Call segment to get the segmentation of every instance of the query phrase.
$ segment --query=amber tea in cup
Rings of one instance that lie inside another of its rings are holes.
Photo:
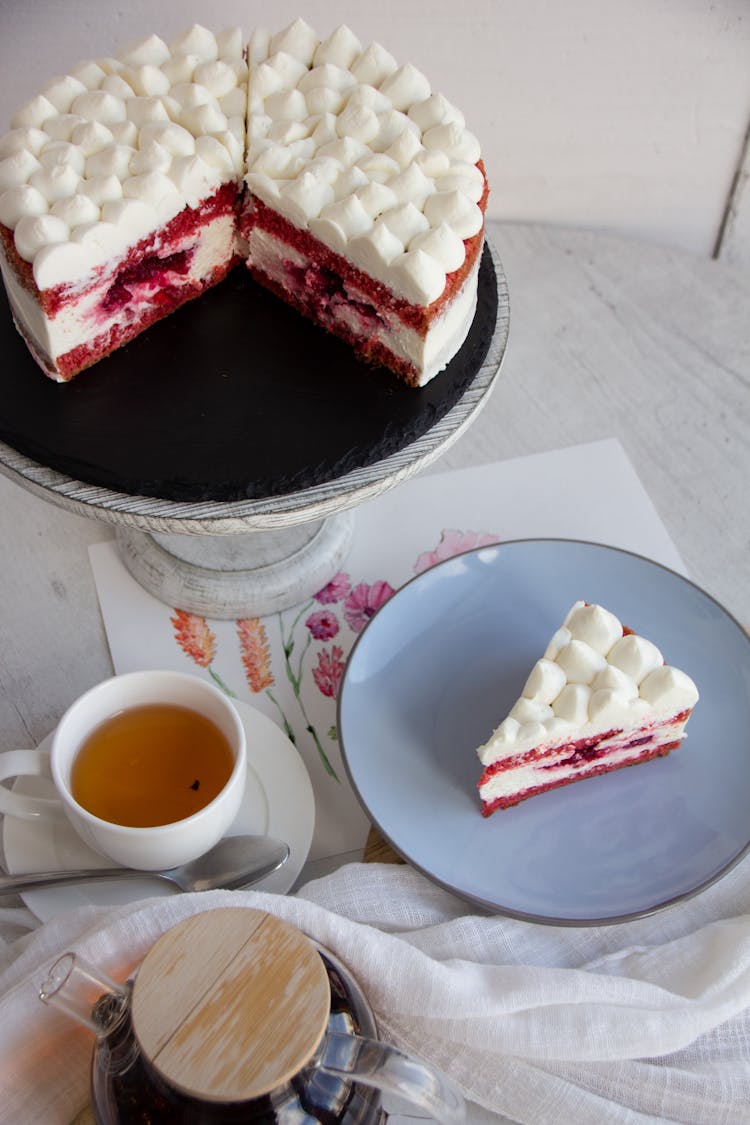
[[[120,711],[97,725],[81,743],[71,769],[70,785],[73,797],[82,807],[103,820],[130,827],[147,827],[167,824],[190,817],[211,802],[227,784],[236,762],[228,738],[210,718],[185,706],[169,703],[147,703]]]

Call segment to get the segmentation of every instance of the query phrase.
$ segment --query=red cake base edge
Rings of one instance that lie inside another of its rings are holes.
[[[92,340],[58,357],[51,368],[45,367],[45,372],[60,381],[66,382],[85,369],[92,366],[117,349],[133,339],[154,323],[168,315],[189,301],[199,296],[206,290],[222,281],[237,263],[233,260],[218,267],[200,281],[185,286],[174,292],[157,294],[159,300],[147,307],[144,313],[126,326],[116,325]]]
[[[498,773],[512,771],[515,767],[535,762],[540,764],[540,769],[544,769],[544,759],[569,750],[570,756],[563,761],[552,762],[547,768],[558,768],[570,765],[576,770],[567,776],[532,786],[525,790],[487,801],[482,800],[482,816],[487,817],[498,809],[512,807],[533,796],[574,782],[645,762],[658,756],[665,756],[678,747],[685,737],[684,728],[692,712],[691,708],[655,723],[643,735],[643,727],[630,732],[626,745],[612,745],[611,740],[623,734],[623,731],[609,730],[588,738],[575,741],[567,745],[555,745],[546,749],[535,748],[510,760],[495,762],[487,766],[477,784],[479,789]],[[632,755],[628,760],[614,763],[608,761],[608,755],[626,750],[630,745],[635,750],[640,746],[640,751]],[[658,741],[658,731],[665,727],[674,727],[679,736],[666,742]]]
[[[563,779],[534,787],[515,795],[499,798],[488,804],[483,804],[481,811],[483,817],[488,817],[498,809],[512,807],[538,794],[582,780],[629,767],[648,761],[656,757],[666,756],[681,744],[682,739],[678,739],[672,742],[664,744],[652,749],[647,749],[628,761],[615,764],[608,764],[604,762],[598,762],[590,768]]]

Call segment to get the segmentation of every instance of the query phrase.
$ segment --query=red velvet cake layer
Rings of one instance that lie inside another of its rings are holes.
[[[305,271],[306,277],[292,290],[281,285],[258,269],[248,265],[249,271],[253,278],[312,322],[323,327],[352,347],[359,358],[366,362],[384,365],[397,374],[410,386],[418,386],[419,374],[415,367],[396,355],[368,332],[368,324],[380,318],[375,308],[346,298],[337,276],[322,268],[317,268],[318,277],[310,277],[311,270]],[[339,301],[352,311],[356,305],[360,307],[356,310],[362,321],[362,334],[357,334],[350,328],[326,314],[329,307],[335,308]],[[287,263],[287,269],[296,269],[292,264]]]
[[[75,375],[89,367],[133,339],[152,324],[166,316],[185,303],[199,296],[207,289],[223,280],[235,263],[232,261],[213,271],[199,282],[189,283],[182,286],[165,286],[155,293],[150,304],[144,307],[143,311],[127,325],[118,324],[87,343],[77,347],[57,358],[54,365],[61,381],[68,381]]]
[[[483,803],[481,815],[488,817],[497,809],[511,807],[535,795],[581,780],[647,761],[658,756],[665,756],[680,745],[682,737],[664,741],[664,730],[686,723],[691,713],[689,709],[645,728],[641,728],[620,739],[624,731],[614,729],[563,744],[536,747],[524,754],[495,762],[486,768],[477,784],[479,788],[499,774],[532,765],[539,771],[568,768],[571,772],[566,776],[538,783]],[[629,749],[635,752],[626,759],[611,760]],[[545,766],[545,758],[555,758]]]
[[[597,776],[644,762],[659,756],[665,756],[678,747],[681,739],[644,752],[624,763],[609,764],[605,762],[600,762],[575,774],[548,784],[541,784],[530,788],[517,795],[497,799],[490,803],[483,805],[481,812],[483,817],[488,817],[498,809],[512,807],[533,796],[585,779]]]

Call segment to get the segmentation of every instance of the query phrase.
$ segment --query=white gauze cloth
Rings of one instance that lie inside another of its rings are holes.
[[[382,1038],[437,1065],[457,1083],[470,1101],[470,1120],[487,1121],[487,1110],[530,1125],[684,1122],[690,1125],[746,1125],[750,1120],[750,880],[747,859],[716,885],[693,900],[636,922],[599,928],[545,926],[478,913],[407,866],[353,864],[306,886],[294,896],[220,891],[152,899],[118,908],[84,908],[64,914],[15,942],[0,957],[0,1122],[67,1125],[88,1102],[89,1034],[38,1001],[36,992],[56,955],[71,948],[118,979],[126,978],[160,934],[191,913],[232,904],[266,909],[296,925],[328,947],[348,965],[370,998]]]

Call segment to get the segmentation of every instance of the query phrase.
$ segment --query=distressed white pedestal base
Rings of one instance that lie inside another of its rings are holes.
[[[216,619],[264,616],[297,604],[316,593],[331,579],[344,562],[352,541],[354,518],[353,511],[345,511],[321,520],[269,531],[254,531],[228,536],[149,533],[129,528],[118,528],[116,534],[120,555],[129,572],[147,590],[165,604]]]
[[[353,533],[352,509],[405,481],[436,460],[469,428],[485,405],[497,377],[505,351],[509,325],[508,292],[502,265],[492,243],[488,241],[498,288],[498,316],[489,350],[476,376],[457,403],[421,437],[388,457],[307,489],[282,495],[231,502],[179,502],[118,492],[76,480],[37,463],[0,441],[0,471],[37,495],[73,513],[115,525],[120,552],[125,565],[138,582],[165,604],[210,617],[229,619],[270,614],[298,603],[320,590],[344,562]]]

